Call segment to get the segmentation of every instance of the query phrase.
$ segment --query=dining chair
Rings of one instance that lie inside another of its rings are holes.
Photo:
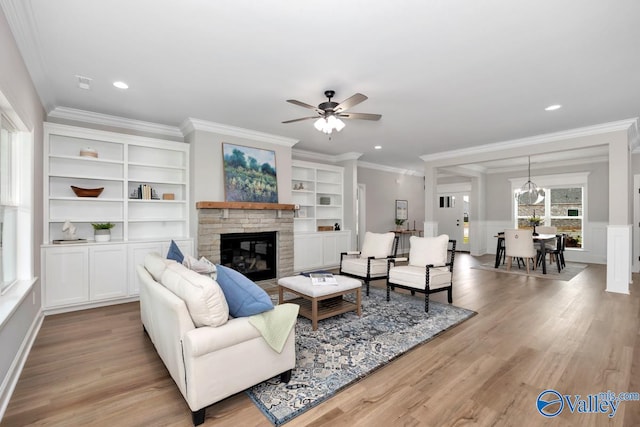
[[[507,259],[507,270],[511,269],[513,258],[521,258],[525,261],[528,275],[530,272],[530,267],[535,270],[536,261],[538,252],[534,246],[533,235],[533,231],[524,229],[510,229],[505,231],[505,251]]]
[[[549,256],[549,260],[550,264],[553,263],[554,256],[553,253],[556,250],[558,241],[554,239],[545,242],[545,251]],[[552,234],[557,235],[557,226],[539,226],[535,228],[538,234]],[[533,242],[537,250],[540,250],[540,242]],[[539,265],[541,261],[539,258],[537,261],[537,265]]]
[[[448,303],[452,303],[453,272],[455,256],[456,240],[450,240],[448,235],[444,234],[436,237],[426,237],[410,236],[409,258],[393,258],[388,261],[387,286],[387,301],[390,301],[390,291],[399,288],[409,290],[413,296],[417,292],[425,294],[425,312],[429,312],[429,295],[436,292],[447,291],[448,295]],[[407,265],[398,265],[402,263],[407,262]]]
[[[566,266],[564,256],[565,244],[566,234],[556,234],[556,247],[552,248],[545,251],[550,254],[550,260],[555,259],[557,266],[558,272],[560,273],[562,269]]]
[[[374,279],[385,279],[387,276],[387,259],[396,256],[398,245],[398,237],[393,232],[383,233],[375,233],[366,231],[361,251],[350,251],[340,253],[340,259],[339,274],[363,280],[366,287],[366,294],[368,297],[370,290],[370,281]]]

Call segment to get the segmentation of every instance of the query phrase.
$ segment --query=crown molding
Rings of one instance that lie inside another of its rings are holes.
[[[82,122],[105,126],[114,127],[167,136],[183,140],[183,135],[179,128],[150,122],[142,121],[104,114],[64,107],[57,107],[48,113],[48,117]]]
[[[464,156],[483,154],[508,149],[518,148],[569,139],[595,135],[619,131],[628,131],[630,127],[637,126],[637,118],[633,118],[568,130],[501,142],[482,145],[468,148],[425,155],[419,157],[426,162],[449,159]]]
[[[636,153],[640,152],[640,140],[639,127],[638,120],[636,120],[633,126],[630,127],[628,131],[628,138],[631,152]]]
[[[338,155],[335,156],[337,162],[343,161],[354,160],[358,160],[363,154],[364,153],[352,152],[347,152],[349,153],[345,153]]]
[[[360,167],[382,171],[396,174],[414,176],[424,176],[424,172],[409,169],[405,169],[387,166],[373,163],[367,162],[358,161],[358,167]]]
[[[194,131],[198,130],[252,140],[291,147],[299,142],[300,140],[261,132],[243,128],[192,118],[186,118],[180,126],[183,137]]]
[[[325,162],[335,163],[343,161],[352,160],[357,160],[364,154],[357,152],[351,152],[335,155],[323,154],[305,150],[298,149],[294,149],[292,152],[292,156],[299,159],[317,160],[321,160]]]
[[[313,152],[304,150],[294,149],[292,153],[293,158],[301,160],[321,161],[329,163],[335,163],[347,160],[356,160],[364,154],[355,152],[346,153],[338,155],[332,155]],[[415,176],[423,176],[423,172],[407,169],[397,168],[358,160],[357,162],[357,166],[396,174]]]
[[[305,150],[297,149],[292,149],[292,157],[296,159],[304,160],[317,161],[321,161],[330,163],[334,163],[337,161],[335,155],[323,154]]]
[[[41,102],[46,110],[53,108],[53,95],[51,89],[51,85],[44,65],[46,61],[40,54],[44,51],[41,47],[37,37],[38,29],[34,19],[35,15],[32,10],[30,1],[18,0],[0,0],[0,4],[19,50],[19,55],[22,57],[26,67],[25,71],[29,73]]]

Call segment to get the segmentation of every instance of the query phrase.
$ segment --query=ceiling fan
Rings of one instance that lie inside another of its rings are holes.
[[[341,119],[379,120],[382,116],[380,114],[358,113],[354,113],[346,112],[346,110],[368,99],[364,94],[357,93],[350,97],[340,103],[330,100],[335,96],[335,91],[331,90],[326,90],[324,94],[329,100],[321,103],[316,107],[311,105],[297,100],[290,99],[286,102],[313,110],[318,114],[316,115],[281,122],[288,123],[312,119],[317,119],[314,125],[319,131],[329,134],[334,130],[341,131],[345,125]]]

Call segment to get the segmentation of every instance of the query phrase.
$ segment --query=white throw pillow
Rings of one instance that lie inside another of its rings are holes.
[[[167,266],[169,264],[175,263],[175,261],[167,259],[163,257],[157,252],[151,252],[146,255],[144,261],[144,266],[145,268],[153,278],[155,281],[160,282],[161,277]]]
[[[209,277],[197,273],[177,263],[171,263],[165,270],[162,275],[161,282],[165,287],[171,291],[185,302],[190,315],[196,327],[207,326],[211,326],[215,327],[225,324],[229,317],[229,308],[221,288],[216,282]]]
[[[424,237],[410,236],[410,244],[409,263],[410,265],[423,267],[427,265],[444,266],[447,261],[447,253],[449,236],[445,234],[435,237]]]
[[[366,231],[363,246],[361,252],[361,258],[367,258],[372,256],[378,258],[383,258],[392,255],[392,250],[395,234],[394,232],[382,233],[374,233]]]

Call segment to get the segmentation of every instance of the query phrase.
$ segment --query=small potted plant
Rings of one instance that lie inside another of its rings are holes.
[[[404,228],[403,225],[406,220],[402,219],[395,219],[396,229],[398,231],[403,231]]]
[[[529,218],[529,224],[533,226],[537,226],[541,224],[542,220],[540,217],[533,216]]]
[[[109,223],[92,223],[94,230],[94,238],[96,242],[106,242],[111,240],[111,234],[110,229],[114,227],[116,224],[108,222]]]

